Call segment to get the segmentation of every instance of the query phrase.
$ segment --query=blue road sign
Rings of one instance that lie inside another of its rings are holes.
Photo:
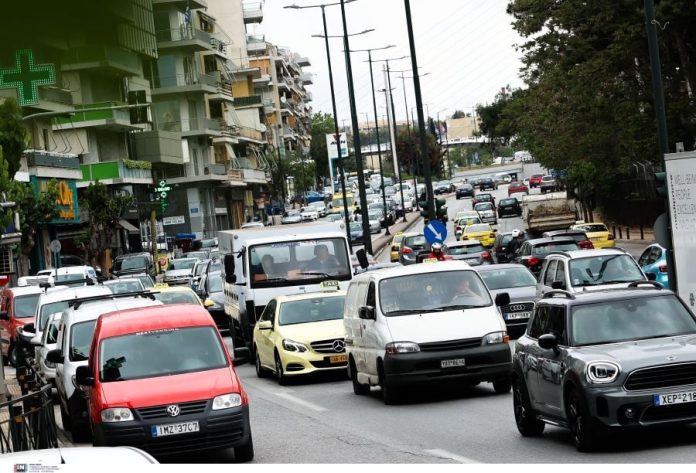
[[[430,245],[436,242],[442,243],[446,239],[447,233],[446,225],[438,220],[433,220],[426,225],[424,229],[424,236],[426,240]]]

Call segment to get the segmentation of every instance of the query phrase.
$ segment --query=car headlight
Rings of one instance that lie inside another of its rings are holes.
[[[133,420],[133,416],[129,408],[108,408],[101,411],[101,418],[103,422],[108,423],[112,423],[129,421]]]
[[[601,384],[610,383],[616,380],[620,372],[621,368],[619,364],[609,361],[594,361],[596,362],[591,362],[586,366],[585,373],[587,381],[593,384]]]
[[[299,353],[307,352],[308,350],[307,346],[301,343],[293,341],[294,340],[285,339],[282,341],[282,345],[285,350],[291,352],[301,352]]]
[[[420,352],[420,348],[418,344],[413,342],[391,342],[386,345],[385,349],[387,354],[396,354],[413,353]]]
[[[483,346],[495,344],[502,344],[500,343],[507,344],[509,341],[509,337],[507,333],[503,331],[499,332],[495,332],[485,335],[482,339],[482,344]]]
[[[240,394],[236,393],[227,394],[218,396],[213,399],[212,410],[219,410],[231,408],[240,406],[242,403],[242,398]]]

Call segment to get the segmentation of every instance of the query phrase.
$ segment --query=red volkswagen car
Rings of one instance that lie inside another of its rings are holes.
[[[131,446],[140,448],[156,456],[178,455],[207,450],[234,449],[235,461],[250,461],[254,455],[247,396],[235,371],[232,358],[206,308],[185,304],[130,309],[101,315],[96,324],[89,355],[89,365],[77,368],[76,382],[87,390],[89,399],[89,414],[95,446]],[[239,355],[247,349],[236,349]]]
[[[523,182],[515,181],[516,182],[511,182],[508,187],[508,196],[510,196],[514,193],[522,193],[529,194],[529,189]],[[531,186],[531,181],[530,184]]]
[[[530,177],[529,182],[529,186],[530,188],[539,187],[542,181],[543,175],[541,174],[535,174]]]

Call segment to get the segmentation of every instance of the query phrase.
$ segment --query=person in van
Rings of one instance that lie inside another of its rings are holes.
[[[310,270],[321,271],[325,271],[334,270],[341,267],[335,256],[331,255],[327,246],[322,244],[323,245],[317,245],[314,250],[315,258],[311,260],[308,266]]]
[[[261,264],[253,266],[254,280],[258,281],[270,279],[277,277],[280,277],[280,271],[278,267],[275,263],[274,258],[271,254],[265,254],[261,260]]]

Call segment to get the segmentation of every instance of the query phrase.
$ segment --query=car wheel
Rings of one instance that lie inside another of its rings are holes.
[[[595,450],[599,443],[598,432],[594,422],[590,415],[584,399],[580,395],[576,389],[572,389],[568,394],[567,401],[567,416],[568,422],[573,438],[577,450],[581,452],[590,452]]]
[[[14,342],[9,346],[8,350],[7,355],[8,362],[11,366],[16,368],[18,363],[18,359],[17,346]]]
[[[532,409],[527,390],[525,385],[523,379],[516,377],[512,384],[513,394],[513,406],[515,419],[518,430],[520,434],[526,437],[540,436],[543,432],[545,427],[545,422],[536,419],[536,414]]]
[[[275,357],[275,376],[277,381],[279,385],[283,386],[287,384],[287,378],[284,374],[282,363],[278,354],[276,352]]]
[[[256,348],[255,364],[255,368],[256,374],[258,378],[264,378],[268,377],[268,370],[261,365],[259,354],[257,349]]]
[[[71,429],[71,425],[72,425],[70,416],[63,406],[63,404],[59,399],[59,404],[61,420],[62,425],[64,430],[66,431],[70,431]]]
[[[72,439],[73,443],[85,443],[91,441],[91,436],[88,422],[82,422],[78,420],[78,416],[71,414],[71,431]]]
[[[235,462],[239,463],[248,462],[254,459],[254,452],[253,441],[251,433],[249,435],[248,441],[244,444],[234,448]]]
[[[349,375],[352,381],[353,390],[355,395],[367,395],[370,391],[370,386],[368,385],[362,384],[358,382],[357,370],[354,361],[351,356],[349,363]]]
[[[505,394],[509,392],[511,388],[511,381],[509,378],[505,378],[493,382],[493,387],[497,395],[498,394]]]

